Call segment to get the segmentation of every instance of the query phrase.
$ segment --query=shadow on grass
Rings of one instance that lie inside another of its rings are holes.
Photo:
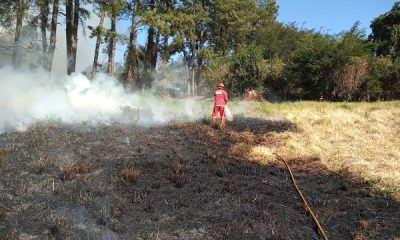
[[[269,132],[283,132],[297,129],[294,124],[283,119],[265,118],[250,117],[238,116],[233,121],[228,123],[230,128],[235,131],[239,131],[240,132],[245,131],[249,131],[258,134],[263,134]]]
[[[297,239],[319,239],[314,223],[310,219],[292,186],[284,165],[279,162],[262,165],[249,161],[246,156],[250,149],[243,149],[240,154],[231,155],[229,150],[240,142],[249,146],[259,142],[259,138],[271,131],[280,132],[292,129],[292,124],[249,118],[233,123],[224,131],[215,130],[201,123],[175,123],[164,126],[143,129],[120,126],[112,126],[81,132],[70,129],[53,129],[30,136],[30,132],[9,134],[8,138],[20,147],[14,151],[1,153],[4,160],[0,172],[0,240],[9,235],[43,238],[60,238],[65,235],[70,239]],[[394,239],[400,236],[400,203],[387,194],[373,189],[371,184],[348,172],[333,172],[327,169],[318,158],[294,158],[288,160],[301,188],[328,235],[332,239]],[[59,167],[67,158],[84,161],[91,167],[89,171],[68,182],[59,178]],[[39,155],[43,158],[53,156],[54,166],[44,170],[42,174],[35,173],[32,159]],[[125,168],[139,173],[135,182],[124,182],[121,174]],[[255,135],[250,138],[240,135],[249,128]],[[263,144],[275,144],[272,138],[270,143],[264,140]],[[36,142],[40,142],[40,153]]]

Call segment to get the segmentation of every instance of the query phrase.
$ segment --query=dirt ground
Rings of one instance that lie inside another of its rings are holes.
[[[246,146],[268,146],[282,143],[282,139],[272,132],[296,131],[296,126],[281,120],[242,117],[229,125],[225,131],[211,128],[203,122],[177,122],[155,127],[139,127],[116,124],[109,126],[60,126],[50,123],[39,123],[24,132],[11,132],[0,135],[0,239],[211,239],[321,239],[314,224],[297,196],[284,165],[277,161],[262,165],[249,161]],[[400,239],[400,202],[386,194],[372,189],[371,183],[363,181],[347,172],[335,173],[326,169],[318,158],[301,159],[294,156],[288,159],[299,185],[316,214],[330,239]],[[239,151],[231,151],[237,145],[242,146]]]

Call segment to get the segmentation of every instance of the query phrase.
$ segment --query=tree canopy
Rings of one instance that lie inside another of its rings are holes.
[[[260,97],[271,100],[321,99],[354,101],[359,100],[383,100],[400,98],[400,2],[396,2],[389,11],[378,16],[371,22],[371,33],[367,38],[365,29],[360,29],[360,25],[357,21],[351,28],[338,34],[327,34],[299,27],[295,23],[283,24],[277,20],[279,6],[275,0],[94,0],[37,0],[33,1],[23,0],[13,1],[5,0],[0,2],[0,52],[13,58],[3,58],[0,64],[5,64],[12,59],[15,67],[41,67],[51,71],[56,39],[56,31],[64,31],[56,25],[66,25],[68,74],[75,72],[76,56],[78,50],[78,32],[86,30],[85,20],[96,15],[100,18],[99,26],[90,26],[91,36],[96,38],[96,48],[90,78],[98,71],[106,71],[118,79],[131,90],[150,89],[156,85],[157,78],[165,79],[172,68],[180,69],[181,83],[187,86],[186,93],[190,95],[209,93],[218,81],[224,81],[230,93],[234,96],[241,97],[249,91],[256,91]],[[115,49],[118,43],[127,47],[123,63],[115,63]],[[107,67],[97,68],[101,46],[106,50],[108,60]],[[122,20],[130,22],[129,35],[117,31],[117,24]],[[137,36],[141,32],[147,37],[144,46],[138,45]],[[109,30],[104,23],[105,19],[111,23]],[[33,59],[30,55],[39,56]]]

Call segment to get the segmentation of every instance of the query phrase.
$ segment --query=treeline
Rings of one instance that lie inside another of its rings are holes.
[[[296,24],[283,24],[277,21],[278,6],[275,0],[74,0],[3,0],[0,4],[0,52],[11,60],[15,67],[41,67],[51,72],[57,31],[66,31],[67,64],[66,68],[69,75],[75,71],[79,31],[88,30],[91,36],[96,39],[95,53],[93,57],[93,65],[89,74],[91,78],[99,71],[98,66],[99,53],[103,47],[108,57],[107,67],[102,68],[110,75],[116,75],[115,53],[117,43],[125,43],[126,49],[123,66],[120,74],[116,76],[131,90],[152,88],[156,74],[160,75],[177,65],[172,60],[174,56],[180,55],[186,73],[181,75],[182,79],[187,86],[187,94],[205,94],[219,81],[224,81],[232,96],[242,96],[251,90],[261,97],[272,100],[318,99],[355,101],[362,100],[387,100],[400,98],[400,2],[396,2],[391,10],[375,18],[371,23],[372,33],[368,37],[356,22],[351,29],[336,35],[322,33],[298,27]],[[122,19],[130,22],[130,35],[126,36],[116,30]],[[98,26],[85,26],[86,20],[96,14],[99,20]],[[146,42],[144,46],[138,46],[137,34],[146,31]],[[107,29],[104,24],[106,18],[111,24]]]

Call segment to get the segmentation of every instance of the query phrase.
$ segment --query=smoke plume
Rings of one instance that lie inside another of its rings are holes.
[[[157,124],[172,120],[192,120],[202,117],[201,108],[199,109],[195,101],[188,99],[165,99],[149,94],[137,94],[127,93],[121,84],[108,76],[99,74],[92,82],[83,75],[78,73],[57,80],[51,79],[48,73],[41,70],[27,71],[17,71],[10,67],[2,67],[0,71],[0,133],[9,130],[24,130],[35,122],[43,120],[54,120],[70,124],[78,124],[84,122],[91,124],[110,124],[114,122],[130,122],[139,120],[137,124],[146,125]]]

